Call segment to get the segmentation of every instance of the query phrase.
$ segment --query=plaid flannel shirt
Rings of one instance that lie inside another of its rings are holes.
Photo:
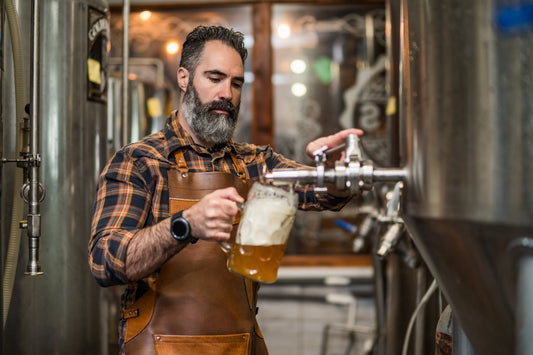
[[[156,272],[137,282],[129,282],[125,273],[126,250],[129,242],[138,230],[157,223],[169,217],[169,202],[167,182],[167,170],[176,164],[174,153],[177,149],[182,149],[190,172],[223,171],[237,175],[231,155],[235,156],[244,163],[250,179],[258,180],[264,163],[268,169],[306,167],[274,152],[271,147],[231,142],[217,149],[208,149],[194,143],[192,137],[182,128],[173,114],[167,120],[164,129],[137,142],[127,145],[117,152],[104,169],[99,178],[93,214],[89,247],[89,262],[90,268],[98,284],[104,286],[127,284],[127,288],[122,296],[122,310],[126,309],[145,293],[148,288],[154,288],[158,273]],[[316,195],[311,187],[295,188],[299,196],[299,208],[307,210],[319,210],[323,209],[338,210],[347,202],[345,198],[336,198],[330,195]],[[121,322],[120,339],[121,346],[123,341],[123,322]]]

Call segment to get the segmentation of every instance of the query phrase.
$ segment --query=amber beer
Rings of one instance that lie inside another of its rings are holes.
[[[290,232],[292,227],[297,206],[297,199],[295,194],[277,187],[266,185],[254,184],[248,196],[242,215],[235,241],[228,256],[228,269],[256,281],[271,283],[276,280],[280,261],[284,254]]]
[[[231,270],[249,278],[262,282],[269,283],[276,281],[280,261],[284,254],[286,246],[286,244],[280,244],[265,246],[246,245],[234,244],[229,256],[228,266]]]

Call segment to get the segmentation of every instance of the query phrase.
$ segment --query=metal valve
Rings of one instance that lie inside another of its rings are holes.
[[[389,225],[386,233],[382,238],[381,243],[377,251],[377,255],[381,257],[387,256],[395,247],[398,241],[404,232],[405,230],[403,219],[399,217],[400,207],[400,197],[403,186],[402,182],[395,183],[395,185],[387,205],[387,209],[386,214],[379,217],[377,221]]]
[[[404,181],[406,173],[403,169],[374,169],[372,161],[367,160],[363,160],[359,143],[359,139],[357,135],[349,135],[346,139],[344,144],[331,148],[324,146],[314,152],[315,168],[289,169],[275,169],[265,175],[265,181],[271,182],[275,184],[289,184],[304,185],[308,184],[315,185],[315,191],[319,193],[326,193],[327,189],[326,184],[334,184],[337,189],[343,191],[350,191],[351,194],[356,195],[362,190],[371,190],[375,182],[384,181]],[[326,163],[328,155],[345,148],[345,157],[343,161],[337,161],[334,168],[327,168]]]

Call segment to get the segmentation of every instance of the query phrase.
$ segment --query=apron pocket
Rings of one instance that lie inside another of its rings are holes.
[[[246,333],[241,334],[219,335],[201,335],[197,336],[169,335],[162,335],[154,334],[153,337],[157,355],[181,355],[185,354],[214,355],[244,355],[248,354],[250,338],[250,334]]]

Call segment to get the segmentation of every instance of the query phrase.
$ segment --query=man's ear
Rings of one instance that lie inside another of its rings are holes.
[[[180,89],[184,92],[186,91],[189,79],[189,71],[186,69],[182,67],[180,67],[177,72],[177,82]]]

